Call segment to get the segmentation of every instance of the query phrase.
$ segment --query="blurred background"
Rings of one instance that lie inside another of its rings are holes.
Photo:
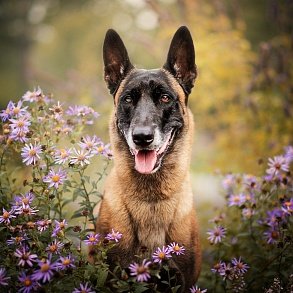
[[[108,142],[108,122],[112,104],[112,100],[103,81],[102,46],[105,34],[108,28],[113,28],[118,31],[125,43],[132,61],[137,67],[156,68],[164,64],[171,39],[174,33],[180,25],[187,25],[192,33],[196,50],[196,61],[199,72],[195,87],[189,100],[194,116],[196,128],[192,169],[194,173],[194,183],[196,192],[214,195],[216,186],[214,172],[242,172],[258,174],[261,159],[283,152],[283,147],[292,143],[293,124],[292,119],[292,23],[292,0],[210,0],[85,0],[81,1],[49,0],[0,0],[0,109],[5,108],[9,100],[17,101],[25,92],[39,86],[47,93],[52,93],[56,99],[69,104],[84,104],[92,107],[101,114],[93,131]]]

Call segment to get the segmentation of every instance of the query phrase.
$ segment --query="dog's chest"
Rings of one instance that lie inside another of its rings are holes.
[[[137,235],[136,236],[138,240],[140,246],[144,246],[152,250],[157,247],[165,245],[166,241],[166,237],[169,228],[174,218],[175,209],[175,205],[174,200],[165,200],[158,203],[141,202],[134,205],[132,211],[132,217],[134,222],[134,226],[137,227],[136,231]]]

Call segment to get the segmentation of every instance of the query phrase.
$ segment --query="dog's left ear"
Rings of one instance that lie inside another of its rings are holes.
[[[193,42],[190,32],[186,26],[181,26],[176,32],[171,42],[166,62],[163,68],[167,70],[177,79],[179,83],[182,87],[187,96],[191,93],[191,89],[193,88],[197,73],[195,62],[195,54]]]

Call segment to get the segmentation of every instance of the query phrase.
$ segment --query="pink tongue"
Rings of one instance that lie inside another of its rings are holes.
[[[155,150],[151,150],[147,151],[145,150],[143,151],[138,151],[138,152],[135,156],[135,169],[139,172],[143,174],[150,174],[153,170],[155,166],[157,159],[157,155]]]

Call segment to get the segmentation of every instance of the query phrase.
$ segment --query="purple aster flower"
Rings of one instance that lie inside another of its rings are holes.
[[[74,261],[75,261],[74,257],[71,256],[73,255],[69,255],[65,257],[60,256],[60,258],[58,262],[57,263],[57,268],[60,270],[65,270],[71,268],[75,268],[76,266],[74,265]]]
[[[288,172],[289,170],[289,166],[288,161],[285,157],[281,156],[276,156],[272,159],[273,158],[269,158],[269,160],[268,164],[269,168],[265,171],[270,175],[278,175],[280,171]]]
[[[249,268],[249,266],[242,261],[240,256],[239,259],[235,258],[233,258],[231,262],[234,267],[234,268],[238,273],[242,274],[246,273]]]
[[[62,115],[63,115],[63,111],[62,104],[58,101],[56,105],[54,105],[50,108],[49,109],[53,115],[54,119],[58,120],[61,119]]]
[[[66,112],[67,115],[72,116],[77,119],[76,123],[88,124],[89,125],[93,124],[93,118],[96,118],[100,115],[91,108],[86,106],[76,106],[72,107],[70,106]]]
[[[167,247],[163,246],[162,249],[159,246],[157,249],[152,255],[153,261],[156,263],[162,263],[162,261],[164,261],[172,257],[171,255],[171,251],[170,251],[169,247]]]
[[[206,293],[207,291],[207,289],[202,289],[204,290],[201,289],[197,286],[193,286],[189,289],[191,293]]]
[[[178,255],[184,254],[185,249],[184,246],[179,246],[179,244],[174,242],[172,243],[169,245],[168,244],[168,248],[171,254],[172,253],[176,253],[174,254]]]
[[[96,154],[100,154],[109,159],[111,159],[113,155],[112,156],[112,152],[110,148],[110,144],[106,144],[106,145],[101,142],[99,146],[94,149],[94,153]]]
[[[55,163],[58,164],[63,164],[67,162],[68,161],[71,154],[71,149],[59,149],[61,150],[56,150],[54,154]]]
[[[211,229],[206,233],[210,236],[207,239],[209,240],[211,244],[216,244],[221,242],[224,237],[225,239],[226,233],[226,228],[225,228],[221,226],[217,226],[213,229]]]
[[[255,190],[259,190],[260,188],[260,184],[258,178],[252,175],[244,175],[244,184],[247,186],[248,190],[252,191]]]
[[[38,231],[42,232],[48,229],[48,228],[51,224],[51,220],[47,219],[42,219],[44,220],[40,220],[36,222]]]
[[[52,234],[52,237],[57,237],[60,232],[62,233],[67,225],[68,225],[67,221],[65,219],[60,222],[56,220],[55,221],[55,227]]]
[[[246,219],[250,219],[255,213],[255,211],[253,209],[249,208],[245,208],[243,209],[242,210],[242,216]]]
[[[222,181],[222,185],[225,190],[230,192],[231,191],[232,191],[236,184],[236,180],[235,175],[231,174],[226,175],[225,177]]]
[[[48,281],[50,281],[53,276],[57,266],[56,263],[52,263],[51,259],[52,257],[53,256],[49,254],[47,259],[39,260],[38,259],[38,263],[39,269],[38,269],[34,272],[32,276],[32,280],[38,281],[42,281],[44,283]]]
[[[28,91],[22,96],[23,101],[27,101],[31,103],[34,102],[43,102],[48,103],[50,99],[46,96],[43,93],[40,87],[38,87],[32,91]]]
[[[64,245],[62,242],[58,241],[55,239],[54,241],[47,246],[46,250],[48,253],[55,254],[59,254],[62,249],[63,249]]]
[[[27,265],[31,267],[33,266],[33,262],[36,262],[37,256],[36,254],[32,254],[26,246],[22,246],[22,247],[16,250],[14,254],[19,260],[18,264],[19,266],[23,266]]]
[[[40,158],[40,154],[42,153],[42,147],[40,144],[36,144],[36,142],[33,146],[30,142],[30,144],[26,144],[22,149],[21,155],[23,159],[23,162],[27,165],[31,165],[31,164],[35,165]]]
[[[0,114],[0,116],[3,122],[7,121],[8,120],[12,117],[12,109],[14,105],[14,104],[11,100],[8,104],[6,109],[1,111]]]
[[[19,275],[18,279],[22,285],[18,292],[22,293],[26,293],[35,292],[37,291],[38,287],[40,287],[39,283],[33,280],[31,275],[27,275],[25,272],[21,272],[20,277]]]
[[[99,138],[95,135],[91,137],[92,136],[86,135],[88,136],[82,137],[81,143],[80,141],[78,144],[81,148],[85,150],[90,151],[94,150],[101,142],[100,138]]]
[[[284,213],[284,214],[288,215],[292,215],[293,213],[293,198],[292,198],[289,200],[285,201],[282,205],[282,210]]]
[[[29,132],[29,127],[31,124],[28,117],[26,116],[22,116],[15,119],[9,119],[10,123],[11,134],[17,134],[21,132],[27,134],[25,133]]]
[[[34,194],[30,191],[25,194],[26,195],[21,194],[17,196],[14,197],[13,207],[17,208],[18,207],[22,206],[24,203],[24,205],[28,205],[32,204],[32,202],[35,198]]]
[[[280,240],[280,235],[279,231],[278,231],[274,228],[270,228],[268,231],[264,232],[264,235],[268,244],[274,244],[278,243],[279,238]]]
[[[61,129],[61,132],[65,134],[69,134],[73,132],[74,130],[73,126],[67,125],[69,124],[64,124]]]
[[[26,240],[27,242],[28,238],[26,234],[23,235],[21,235],[14,237],[12,237],[8,240],[5,242],[9,245],[23,245]]]
[[[289,146],[285,147],[285,153],[284,157],[286,158],[289,163],[293,161],[293,146]]]
[[[18,207],[15,211],[16,214],[19,215],[34,215],[38,213],[36,212],[40,211],[35,208],[33,207],[29,207],[31,206],[27,204],[28,205],[22,204],[22,206]]]
[[[18,104],[11,103],[10,106],[10,111],[11,117],[13,117],[17,118],[23,116],[30,117],[29,111],[28,113],[26,109],[29,107],[22,107],[23,101],[22,102],[21,100],[16,103]]]
[[[73,150],[74,154],[70,157],[70,159],[69,163],[73,165],[80,165],[82,167],[86,165],[90,164],[90,163],[89,159],[94,155],[87,151],[82,149],[80,150],[78,150],[74,148]]]
[[[5,268],[0,268],[0,285],[5,286],[9,285],[8,284],[8,280],[9,282],[10,277],[5,276],[7,275]]]
[[[284,213],[282,209],[277,207],[270,211],[267,211],[267,215],[266,222],[268,226],[275,227],[279,225],[277,224],[284,222]]]
[[[15,210],[13,207],[9,212],[7,210],[3,208],[2,211],[3,209],[3,213],[4,214],[0,215],[0,223],[10,224],[12,218],[16,218],[15,214],[14,216]]]
[[[234,268],[232,267],[230,263],[226,264],[227,263],[223,262],[220,270],[219,273],[223,278],[225,280],[227,279],[232,280],[234,278],[235,274]]]
[[[244,201],[245,203],[245,198],[243,194],[233,194],[229,196],[228,201],[228,205],[229,207],[234,206],[239,206],[243,205]]]
[[[79,287],[80,288],[74,288],[74,291],[71,293],[95,293],[95,292],[89,284],[87,281],[85,284],[81,283]]]
[[[110,241],[111,241],[120,242],[118,241],[122,238],[122,234],[121,233],[117,231],[116,233],[113,228],[111,232],[107,234],[105,238]]]
[[[28,140],[27,136],[27,132],[21,131],[17,132],[13,132],[9,135],[9,139],[11,139],[13,141],[18,141],[22,143],[26,143]]]
[[[136,280],[139,282],[147,282],[150,277],[151,277],[150,274],[149,267],[151,263],[151,262],[144,259],[141,265],[136,263],[130,264],[129,268],[130,270],[130,275],[132,276],[136,276]]]
[[[67,175],[66,171],[61,168],[59,168],[58,171],[56,171],[52,169],[50,169],[48,175],[47,175],[43,178],[43,182],[48,183],[48,188],[54,187],[56,190],[59,186],[59,185],[63,184],[67,177]]]
[[[211,270],[213,273],[218,273],[219,275],[223,267],[224,262],[220,261],[216,263]]]
[[[91,234],[87,235],[87,239],[83,242],[87,245],[97,245],[100,239],[100,234],[89,233]]]

